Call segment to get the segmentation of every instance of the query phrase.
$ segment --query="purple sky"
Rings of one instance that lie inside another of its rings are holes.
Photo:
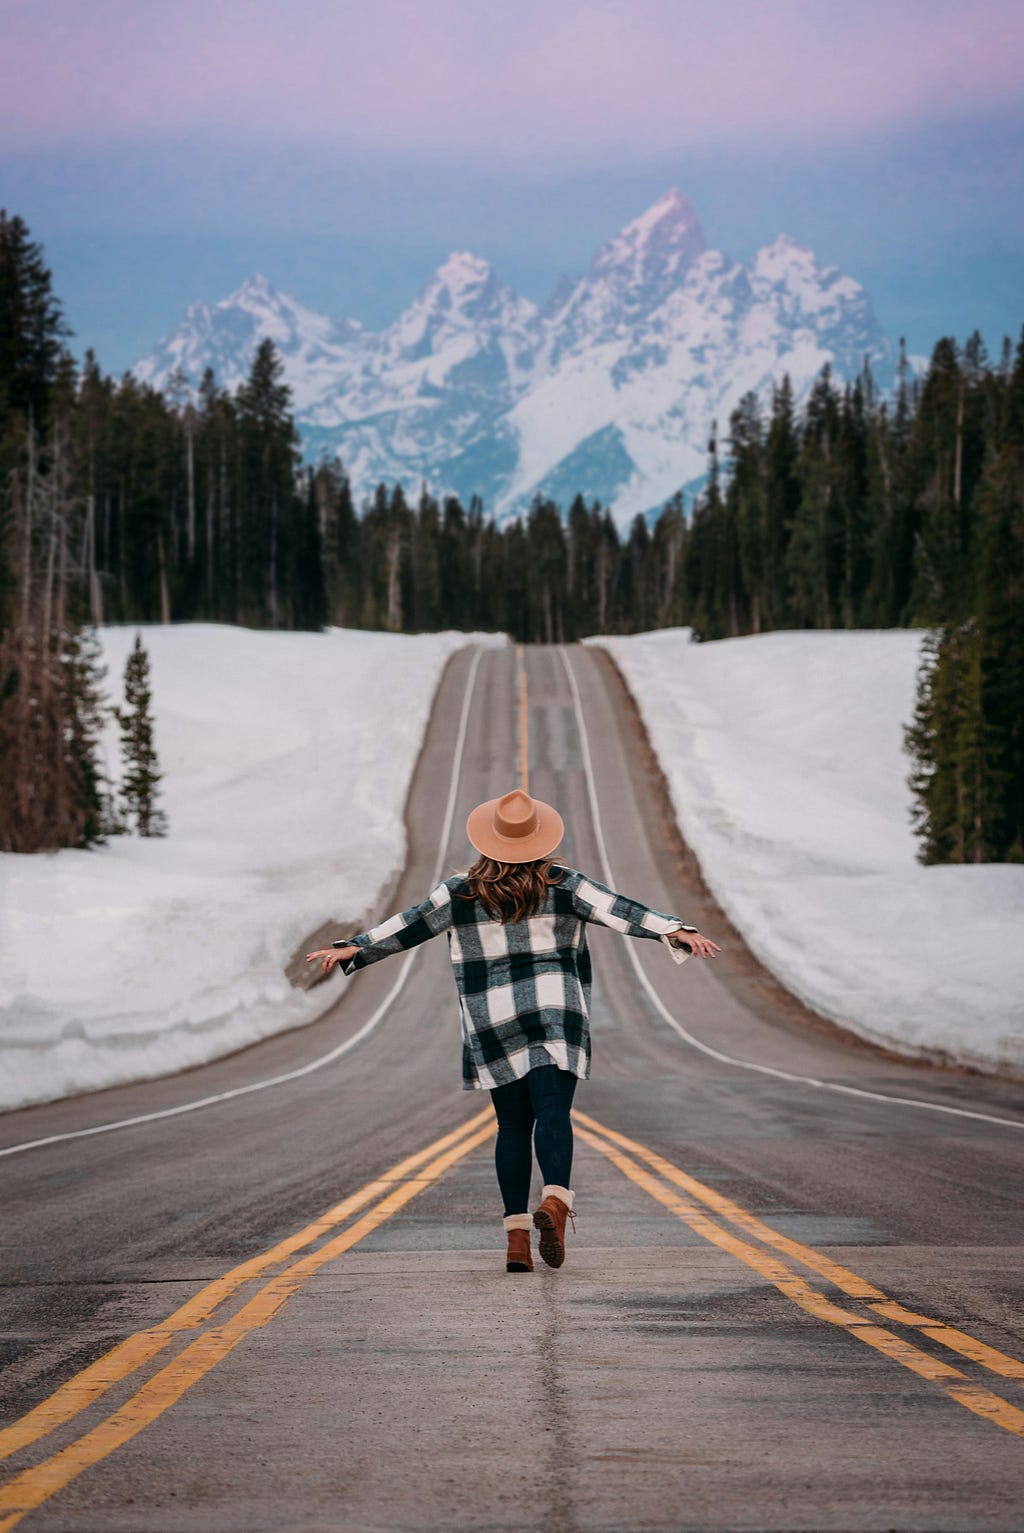
[[[647,150],[769,133],[779,139],[860,135],[898,124],[1020,103],[1024,81],[1024,6],[1020,0],[788,0],[421,0],[286,0],[7,0],[1,8],[0,132],[27,145],[120,141],[201,131],[234,141],[266,128],[269,110],[283,134],[339,134],[386,148],[474,148],[529,154],[545,149],[590,159],[609,149]]]
[[[376,326],[391,322],[453,248],[474,249],[526,296],[542,302],[561,272],[584,270],[597,245],[675,184],[691,199],[710,244],[741,260],[784,231],[865,284],[885,328],[917,352],[978,326],[993,350],[1024,321],[1024,0],[314,0],[0,0],[0,205],[21,214],[43,249],[81,350],[92,344],[106,370],[130,367],[197,297],[216,302],[256,270],[312,306]]]

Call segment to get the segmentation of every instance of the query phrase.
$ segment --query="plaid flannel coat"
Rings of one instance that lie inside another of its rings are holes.
[[[655,911],[570,868],[559,865],[560,881],[550,887],[535,916],[502,925],[469,893],[465,878],[457,874],[438,884],[422,902],[395,915],[365,933],[333,941],[334,948],[353,944],[361,950],[341,966],[346,975],[447,931],[451,962],[460,1002],[463,1088],[494,1088],[525,1076],[533,1067],[550,1063],[583,1079],[590,1075],[589,1007],[592,972],[586,934],[587,923],[596,923],[626,935],[664,941],[676,963],[684,962],[691,949],[669,942],[667,934],[678,929],[697,931],[674,916]]]

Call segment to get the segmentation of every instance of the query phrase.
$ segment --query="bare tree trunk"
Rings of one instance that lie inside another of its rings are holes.
[[[11,851],[25,850],[19,836],[31,813],[32,796],[37,787],[31,761],[29,744],[33,727],[32,705],[34,670],[38,646],[33,644],[32,555],[36,485],[35,438],[30,414],[28,429],[28,460],[21,518],[17,519],[17,498],[21,487],[17,473],[13,478],[12,492],[15,502],[16,524],[23,540],[21,552],[21,583],[17,629],[6,641],[7,651],[2,679],[5,686],[14,683],[17,703],[11,734],[10,779],[15,801],[4,828],[4,849]]]
[[[89,568],[89,540],[92,511],[92,494],[87,494],[85,498],[86,514],[81,531],[81,547],[79,561],[79,570],[82,580],[87,581]]]
[[[24,505],[24,543],[22,553],[22,576],[21,601],[23,634],[27,635],[29,628],[31,577],[32,570],[31,563],[34,500],[36,491],[36,470],[34,430],[30,413],[28,431],[28,468],[27,472]]]
[[[272,496],[271,507],[269,565],[269,605],[270,625],[273,630],[278,628],[277,585],[277,500],[276,493]]]
[[[220,436],[220,523],[222,532],[219,574],[228,580],[234,570],[234,623],[241,623],[240,599],[241,585],[239,575],[240,539],[233,536],[231,507],[229,494],[226,455],[226,434],[222,418]],[[227,611],[223,609],[223,615],[227,617]]]
[[[165,559],[163,532],[159,528],[157,537],[158,549],[160,593],[161,621],[165,625],[171,622],[169,595]]]
[[[54,504],[54,521],[58,523],[58,572],[55,645],[47,667],[55,684],[51,692],[54,716],[51,732],[54,784],[53,800],[55,813],[51,834],[57,845],[67,844],[74,813],[67,771],[67,760],[63,744],[63,722],[69,711],[66,696],[66,678],[61,661],[66,632],[67,603],[66,580],[66,522]],[[56,460],[52,471],[56,481],[58,474],[58,463]]]
[[[190,566],[194,565],[196,544],[195,470],[194,465],[194,412],[190,402],[185,410],[187,489],[187,552]]]
[[[51,672],[53,623],[53,590],[57,551],[57,512],[51,496],[50,511],[50,523],[40,631],[39,650],[44,661],[40,677],[42,702],[47,702]]]
[[[844,628],[848,630],[855,627],[853,599],[854,573],[854,541],[852,521],[852,507],[844,519],[844,559],[842,593],[842,623]]]
[[[326,475],[317,475],[314,480],[317,512],[318,527],[321,549],[326,551],[328,532]]]
[[[662,605],[662,622],[666,627],[671,623],[673,614],[673,598],[675,587],[681,541],[679,530],[674,527],[669,537]]]
[[[390,631],[397,632],[401,630],[401,597],[399,577],[400,559],[400,530],[396,525],[390,532],[388,548],[388,571],[387,626]]]
[[[119,584],[121,616],[123,620],[127,615],[126,549],[126,493],[124,476],[122,474],[119,484]]]
[[[602,534],[597,565],[598,595],[598,633],[606,633],[607,597],[607,544]]]
[[[206,543],[207,547],[206,570],[206,581],[208,614],[211,618],[216,615],[213,611],[214,573],[214,487],[211,475],[207,484],[206,513]]]
[[[959,513],[961,506],[962,484],[963,430],[964,414],[964,385],[961,379],[959,390],[957,409],[954,469],[953,497],[955,509]]]
[[[88,583],[90,615],[93,626],[100,627],[103,622],[102,592],[96,565],[96,522],[95,497],[91,492],[87,498],[86,528],[84,541],[87,555],[84,570]]]
[[[831,499],[831,485],[827,485],[824,494],[819,497],[819,554],[818,559],[820,584],[819,595],[821,606],[821,626],[825,629],[831,629],[831,619],[828,583],[827,558],[827,542],[828,512]]]

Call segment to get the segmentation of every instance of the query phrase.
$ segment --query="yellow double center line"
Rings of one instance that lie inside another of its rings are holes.
[[[465,1124],[392,1167],[295,1234],[210,1283],[163,1322],[131,1336],[76,1375],[23,1417],[0,1432],[0,1458],[9,1457],[72,1419],[184,1333],[202,1326],[239,1290],[372,1204],[366,1213],[315,1250],[277,1272],[233,1314],[205,1330],[99,1424],[40,1463],[21,1472],[0,1489],[0,1533],[7,1533],[29,1512],[151,1424],[253,1331],[266,1324],[319,1269],[356,1245],[495,1132],[495,1118],[490,1105]]]
[[[700,1236],[724,1250],[767,1279],[790,1300],[815,1318],[834,1325],[941,1388],[952,1400],[1007,1431],[1024,1439],[1024,1411],[973,1381],[960,1370],[877,1324],[874,1316],[897,1322],[1004,1378],[1024,1380],[1024,1363],[949,1325],[907,1309],[866,1280],[817,1251],[778,1232],[735,1203],[638,1142],[607,1128],[579,1110],[574,1112],[577,1135]],[[818,1274],[848,1298],[861,1302],[870,1317],[843,1307],[812,1286],[804,1276],[780,1259],[783,1255]],[[757,1247],[735,1233],[730,1225],[761,1242]]]
[[[402,1161],[290,1237],[211,1282],[163,1322],[131,1336],[75,1376],[34,1409],[0,1433],[0,1457],[10,1456],[70,1421],[184,1333],[201,1329],[198,1335],[104,1419],[48,1458],[16,1475],[0,1492],[0,1533],[14,1528],[21,1518],[150,1425],[253,1331],[265,1325],[320,1268],[349,1250],[495,1133],[495,1120],[490,1105],[465,1124]],[[878,1324],[876,1316],[905,1326],[1005,1379],[1024,1380],[1024,1363],[956,1328],[903,1307],[870,1282],[816,1250],[777,1232],[750,1212],[648,1148],[577,1110],[574,1114],[577,1135],[694,1232],[754,1270],[813,1318],[832,1324],[943,1390],[952,1400],[1003,1429],[1024,1439],[1024,1412],[940,1358]],[[233,1313],[201,1330],[240,1289],[360,1214],[343,1229],[273,1275]],[[809,1269],[868,1313],[847,1308],[813,1286],[791,1263]]]

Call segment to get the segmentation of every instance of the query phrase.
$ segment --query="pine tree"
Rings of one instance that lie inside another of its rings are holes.
[[[869,431],[864,378],[859,378],[844,389],[837,436],[835,488],[839,553],[837,563],[838,584],[837,597],[838,620],[847,629],[859,626],[870,572],[870,543],[867,442]],[[870,374],[867,380],[870,389]]]
[[[956,625],[928,631],[922,645],[922,655],[917,678],[917,694],[912,722],[904,728],[904,745],[913,762],[908,780],[912,795],[911,821],[919,843],[919,860],[926,864],[962,860],[959,831],[957,754],[964,667],[960,634]]]
[[[43,431],[47,425],[51,390],[62,349],[62,339],[74,334],[66,324],[60,305],[51,291],[51,274],[44,261],[42,247],[31,240],[25,220],[0,208],[0,429],[11,415],[21,415],[29,419],[37,431]]]
[[[652,533],[652,576],[656,589],[655,601],[656,627],[675,626],[681,619],[681,576],[685,557],[686,535],[686,520],[682,492],[676,492],[664,506],[655,523]]]
[[[302,518],[302,505],[296,494],[298,439],[291,413],[291,390],[283,381],[284,363],[271,338],[259,342],[246,382],[238,388],[236,398],[241,430],[242,495],[238,553],[239,611],[236,619],[276,628],[290,626],[291,597],[285,573],[289,568],[296,521]]]
[[[564,618],[567,577],[568,553],[561,515],[556,503],[538,494],[531,505],[526,527],[528,571],[529,627],[529,641],[551,644],[565,642]]]
[[[987,789],[987,821],[990,855],[1003,860],[1024,861],[1024,330],[1022,326],[1013,369],[1005,387],[999,449],[990,459],[978,500],[980,554],[976,603],[980,636],[980,683]]]
[[[935,623],[954,613],[961,615],[967,610],[967,523],[963,481],[963,440],[965,383],[960,351],[953,337],[944,337],[935,345],[907,447],[915,486],[916,529],[914,578],[909,615],[912,621]]]
[[[440,515],[437,501],[429,494],[425,482],[421,489],[412,535],[413,579],[412,626],[414,631],[435,632],[442,626],[441,598],[439,565]]]
[[[799,506],[800,486],[797,471],[799,443],[794,416],[793,392],[789,373],[784,373],[781,383],[773,388],[771,414],[764,451],[765,501],[766,526],[761,590],[760,617],[762,629],[777,627],[787,620],[789,608],[786,567],[786,553],[791,529]]]
[[[77,803],[80,807],[81,825],[78,844],[82,847],[104,842],[108,835],[118,833],[121,827],[112,786],[101,763],[100,746],[102,732],[109,716],[114,712],[106,697],[104,685],[107,669],[103,662],[99,636],[94,626],[84,625],[69,636],[63,663],[66,699],[66,750]]]
[[[737,590],[738,627],[757,633],[763,628],[762,611],[766,603],[762,587],[768,539],[768,525],[765,490],[763,426],[758,396],[750,390],[730,416],[730,437],[731,477],[729,489],[735,522],[737,551]]]
[[[825,364],[809,395],[806,408],[797,471],[800,484],[800,496],[787,545],[786,564],[790,585],[792,616],[798,626],[833,627],[841,535],[836,505],[836,455],[839,421],[839,402],[832,384],[830,364]]]
[[[106,819],[102,773],[97,759],[98,735],[103,716],[102,675],[94,639],[82,634],[84,569],[76,568],[78,550],[85,548],[83,502],[74,492],[76,453],[73,428],[77,372],[72,357],[61,351],[48,379],[35,378],[46,390],[45,432],[37,429],[31,397],[9,415],[2,449],[10,468],[0,481],[3,497],[0,531],[2,561],[15,575],[0,634],[0,849],[27,853],[69,847],[86,847],[103,837]]]
[[[121,788],[125,821],[144,837],[164,836],[168,828],[165,812],[155,805],[161,778],[154,742],[148,655],[142,644],[141,634],[137,631],[133,648],[126,662],[124,678],[125,708],[118,710],[123,768]]]

